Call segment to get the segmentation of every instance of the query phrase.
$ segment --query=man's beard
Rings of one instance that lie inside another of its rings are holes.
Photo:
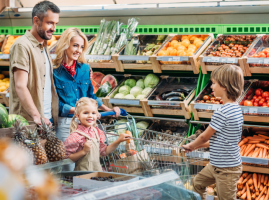
[[[38,25],[37,30],[37,32],[40,37],[44,40],[49,40],[52,38],[48,36],[47,37],[46,33],[42,28],[42,22]]]

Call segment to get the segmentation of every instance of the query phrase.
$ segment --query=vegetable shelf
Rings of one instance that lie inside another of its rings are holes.
[[[208,71],[212,71],[218,67],[219,66],[228,63],[238,65],[243,70],[244,74],[245,75],[246,75],[245,70],[243,59],[245,55],[247,55],[250,50],[255,43],[259,40],[260,36],[256,35],[227,35],[219,34],[215,40],[213,42],[206,50],[204,54],[200,56],[200,60],[202,72],[203,74],[207,74]]]

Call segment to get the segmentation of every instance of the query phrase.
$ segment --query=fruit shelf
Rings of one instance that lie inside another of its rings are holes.
[[[6,137],[13,138],[14,136],[14,131],[15,133],[14,127],[10,128],[0,128],[0,138]],[[36,128],[36,124],[33,122],[29,121],[28,123],[30,124],[28,126],[24,126],[27,128],[33,130]]]
[[[252,48],[247,55],[243,57],[244,64],[246,73],[247,76],[251,76],[251,75],[256,73],[261,74],[269,74],[269,35],[263,35],[255,42]]]
[[[263,173],[269,174],[269,168],[268,170],[269,163],[269,159],[265,158],[255,158],[253,157],[241,156],[243,165],[243,171]],[[261,126],[257,125],[243,124],[243,131],[242,135],[245,137],[252,136],[259,133],[269,134],[269,126]],[[195,153],[197,154],[191,153],[183,155],[185,156],[189,159],[191,159],[199,156],[199,157],[205,159],[199,163],[203,166],[204,166],[210,162],[209,160],[210,160],[209,152],[207,152],[202,149],[201,149],[200,153]],[[205,130],[208,125],[211,122],[199,121],[193,121],[191,120],[190,122],[193,135],[197,130]]]
[[[118,60],[120,60],[122,64],[124,70],[127,69],[148,70],[153,70],[154,73],[162,73],[159,62],[156,60],[156,56],[153,56],[154,52],[156,52],[161,48],[164,43],[171,38],[171,36],[165,35],[142,35],[138,34],[134,36],[133,46],[136,50],[136,52],[132,55],[126,55],[127,44],[123,49],[122,49],[118,56]]]
[[[199,120],[201,118],[206,118],[211,119],[211,115],[212,116],[214,111],[218,109],[222,106],[222,100],[213,96],[211,87],[212,83],[210,80],[204,87],[191,104],[191,110],[193,113],[194,118],[195,120]],[[245,80],[244,85],[244,91],[248,90],[248,89],[251,85],[253,81],[254,80]],[[244,115],[244,120],[247,121],[249,121],[247,117],[246,119]],[[243,93],[242,97],[244,95]]]
[[[258,35],[227,35],[219,34],[215,40],[213,42],[206,50],[203,55],[200,56],[201,69],[202,69],[203,74],[207,74],[208,71],[212,71],[218,67],[220,65],[222,65],[228,63],[238,65],[243,70],[244,74],[245,75],[246,75],[245,70],[243,59],[245,55],[247,55],[254,43],[259,40],[260,36]]]
[[[214,34],[194,35],[185,35],[175,35],[169,40],[164,44],[163,43],[162,48],[157,51],[155,55],[159,63],[161,70],[192,71],[196,74],[198,74],[200,65],[199,57],[202,53],[207,47],[214,39]],[[192,45],[194,47],[194,51],[184,51]],[[182,41],[180,42],[173,42],[174,41]]]

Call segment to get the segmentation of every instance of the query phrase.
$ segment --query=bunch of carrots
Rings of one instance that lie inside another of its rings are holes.
[[[269,175],[252,173],[243,173],[240,177],[238,182],[237,183],[237,198],[249,200],[268,200],[269,198]]]
[[[261,134],[259,134],[257,135],[245,137],[243,136],[241,141],[238,144],[241,150],[240,151],[241,156],[244,156],[258,158],[265,158],[269,159],[269,153],[268,155],[269,145],[269,137]]]

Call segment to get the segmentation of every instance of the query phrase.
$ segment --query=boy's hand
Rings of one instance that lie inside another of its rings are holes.
[[[89,140],[88,140],[84,143],[83,150],[86,154],[90,151],[90,150],[92,146],[92,142]]]
[[[189,144],[181,146],[184,148],[186,153],[187,153],[191,152],[195,149]]]
[[[119,143],[126,141],[130,138],[130,135],[126,134],[123,134],[123,133],[119,135],[118,139],[117,139]]]

